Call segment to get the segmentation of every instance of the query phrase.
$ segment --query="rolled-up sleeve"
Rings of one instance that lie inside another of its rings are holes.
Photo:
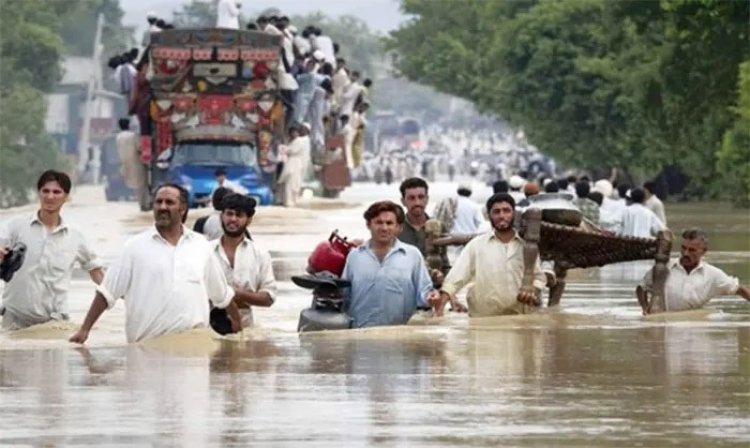
[[[233,289],[228,285],[225,277],[218,260],[211,252],[207,252],[207,257],[205,277],[205,285],[208,298],[217,308],[225,308],[230,304],[235,293]]]
[[[476,238],[464,247],[455,265],[449,271],[442,285],[442,290],[449,294],[453,295],[460,291],[463,287],[472,280],[474,275],[473,264],[474,248],[477,240]]]
[[[96,291],[102,294],[107,302],[108,308],[112,308],[115,304],[117,299],[123,297],[128,291],[130,287],[132,274],[132,259],[131,252],[126,248],[118,259],[107,271],[101,284],[96,286]]]
[[[716,268],[710,272],[711,280],[711,291],[709,295],[711,297],[722,295],[732,295],[736,294],[739,288],[739,279],[728,275],[720,269]]]
[[[89,271],[102,267],[103,265],[97,255],[84,236],[80,234],[76,256],[76,260],[84,270]]]
[[[420,306],[428,306],[427,296],[434,288],[431,278],[428,272],[423,258],[420,255],[416,257],[414,271],[413,275],[415,283],[415,290],[417,294],[416,301]]]

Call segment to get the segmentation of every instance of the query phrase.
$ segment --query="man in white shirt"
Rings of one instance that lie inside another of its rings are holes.
[[[219,0],[217,8],[217,28],[239,29],[239,17],[241,5],[241,2],[237,0]]]
[[[334,65],[336,64],[336,59],[334,47],[332,39],[328,36],[323,34],[321,28],[315,28],[313,31],[314,39],[312,45],[314,50],[319,50],[323,53],[324,61]]]
[[[255,211],[256,201],[252,198],[235,194],[230,194],[224,198],[221,220],[224,234],[220,238],[211,242],[213,253],[220,265],[227,281],[233,288],[235,294],[233,300],[239,308],[242,319],[242,328],[253,326],[252,306],[269,307],[274,303],[277,290],[269,252],[258,248],[245,231],[252,221]]]
[[[656,186],[655,182],[650,181],[644,183],[643,187],[645,194],[645,199],[644,206],[653,212],[660,220],[666,227],[667,224],[665,210],[663,202],[659,199],[655,192],[656,190]]]
[[[184,226],[188,208],[188,192],[177,184],[163,184],[156,190],[153,205],[155,226],[128,239],[120,257],[108,270],[101,285],[97,288],[95,297],[80,329],[70,338],[70,342],[85,343],[94,324],[105,310],[114,306],[118,298],[126,299],[126,334],[128,342],[135,342],[167,334],[172,334],[209,326],[209,299],[216,307],[227,308],[235,332],[241,330],[241,320],[237,307],[232,301],[235,292],[229,287],[207,239]]]
[[[614,189],[610,181],[606,179],[600,179],[595,183],[593,191],[601,193],[603,197],[600,207],[599,226],[604,229],[615,233],[619,233],[622,225],[622,217],[625,207],[624,202],[622,205],[616,201],[612,199]]]
[[[135,190],[138,198],[145,193],[146,185],[146,169],[140,157],[140,150],[138,146],[138,138],[134,132],[130,130],[130,120],[127,118],[123,118],[118,121],[120,132],[116,135],[115,142],[118,155],[120,162],[120,173],[126,186],[131,189]]]
[[[707,251],[708,241],[707,233],[699,229],[689,229],[682,233],[681,255],[679,260],[672,260],[668,266],[669,271],[665,288],[665,311],[680,311],[700,308],[713,298],[722,295],[739,295],[750,302],[750,288],[740,285],[737,277],[731,277],[718,268],[701,260]],[[653,268],[646,273],[641,284],[636,289],[636,296],[645,314],[650,314],[652,305],[649,295],[652,291],[653,279]]]
[[[620,233],[624,235],[639,237],[655,237],[660,230],[667,229],[664,225],[654,213],[643,205],[645,198],[645,194],[643,190],[639,188],[633,188],[630,192],[631,205],[627,206],[622,216],[622,227]]]
[[[309,162],[305,158],[309,159],[311,153],[310,140],[305,131],[305,136],[300,135],[300,129],[308,129],[302,125],[298,128],[294,128],[290,129],[290,141],[286,147],[286,157],[281,174],[277,182],[283,184],[283,202],[286,207],[292,207],[296,206],[301,192],[304,175],[303,171]]]
[[[0,263],[4,259],[13,245],[19,242],[27,246],[24,263],[5,286],[2,296],[2,328],[8,330],[19,329],[53,320],[65,320],[69,319],[67,294],[70,288],[72,272],[76,263],[86,270],[95,283],[100,284],[103,277],[102,264],[80,230],[63,219],[61,210],[68,197],[71,187],[70,178],[64,173],[48,169],[41,175],[37,183],[40,207],[32,216],[25,216],[11,220],[0,227]]]
[[[212,206],[214,210],[210,215],[200,218],[198,218],[194,224],[193,230],[204,235],[209,241],[219,238],[223,235],[223,231],[221,223],[221,214],[223,198],[229,194],[233,194],[232,190],[222,187],[220,187],[214,191],[211,197]]]
[[[456,262],[447,275],[441,289],[443,305],[449,300],[455,308],[455,296],[462,288],[473,283],[473,289],[467,298],[469,314],[474,317],[513,314],[522,314],[535,311],[541,304],[540,293],[547,280],[541,270],[539,258],[535,260],[533,290],[522,290],[522,283],[524,271],[524,243],[513,227],[515,208],[515,200],[507,193],[497,193],[489,198],[486,205],[488,214],[493,227],[492,231],[477,236],[467,244]]]
[[[465,235],[473,234],[478,232],[479,227],[484,221],[482,214],[480,205],[471,200],[472,189],[470,184],[463,184],[458,186],[457,195],[457,204],[453,226],[449,233]]]
[[[225,168],[220,167],[215,170],[215,175],[216,183],[212,189],[212,193],[221,187],[227,188],[231,190],[236,193],[244,195],[248,194],[249,192],[246,188],[237,182],[227,179],[227,173]]]

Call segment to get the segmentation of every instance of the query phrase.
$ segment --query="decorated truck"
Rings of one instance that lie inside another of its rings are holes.
[[[131,113],[137,114],[141,128],[141,157],[146,185],[139,200],[142,211],[151,209],[150,196],[158,185],[167,182],[178,183],[187,189],[191,208],[207,204],[216,185],[215,172],[221,167],[229,179],[245,188],[262,206],[274,203],[278,161],[278,146],[284,143],[286,110],[279,94],[277,75],[280,62],[281,37],[257,31],[209,28],[205,29],[171,29],[152,34],[150,46],[139,64],[134,91],[131,97]],[[328,176],[339,184],[332,187],[345,188],[335,166],[323,166],[315,171],[324,186]],[[335,142],[337,136],[329,136]]]

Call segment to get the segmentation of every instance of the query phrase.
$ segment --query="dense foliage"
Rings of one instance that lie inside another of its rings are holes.
[[[104,12],[107,22],[103,36],[106,51],[110,48],[124,49],[123,39],[126,34],[120,24],[122,13],[117,0],[75,0],[57,1],[35,0],[1,0],[0,6],[0,206],[12,206],[26,203],[37,176],[46,169],[69,167],[53,140],[46,134],[44,122],[47,108],[45,95],[53,90],[63,74],[61,64],[64,54],[92,55],[97,13]]]
[[[483,111],[495,113],[517,126],[522,126],[532,142],[568,165],[592,169],[618,165],[641,178],[654,177],[666,167],[675,167],[690,178],[688,193],[698,196],[719,195],[746,201],[750,182],[747,153],[747,122],[738,106],[739,65],[750,60],[748,41],[750,3],[715,0],[610,1],[592,0],[488,2],[482,1],[463,2],[460,9],[453,0],[402,0],[402,10],[412,18],[392,34],[388,45],[396,52],[395,67],[406,77],[475,102]]]

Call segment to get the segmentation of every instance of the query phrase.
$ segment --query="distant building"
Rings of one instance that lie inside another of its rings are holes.
[[[122,95],[101,89],[104,67],[91,58],[74,56],[66,56],[62,63],[63,69],[63,78],[56,87],[55,91],[47,96],[48,104],[45,126],[47,133],[57,141],[62,151],[72,155],[77,154],[84,116],[84,107],[88,83],[93,77],[97,87],[94,91],[91,120],[90,135],[90,145],[96,147],[100,146],[104,139],[115,130],[118,117],[127,116],[127,106]]]

